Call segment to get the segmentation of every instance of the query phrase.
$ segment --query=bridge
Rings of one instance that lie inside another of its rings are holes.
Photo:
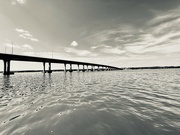
[[[0,60],[3,60],[4,64],[4,68],[3,73],[5,75],[15,74],[12,72],[11,73],[10,66],[11,65],[10,62],[13,61],[17,61],[34,62],[40,62],[44,65],[43,66],[42,72],[45,73],[52,73],[51,64],[54,63],[64,64],[64,71],[67,72],[67,71],[71,72],[75,71],[72,69],[72,65],[77,65],[78,67],[77,72],[83,71],[81,72],[90,71],[88,70],[93,71],[115,70],[120,70],[120,68],[112,66],[99,64],[84,62],[75,61],[67,60],[58,59],[48,58],[38,57],[30,56],[18,55],[10,54],[0,53]],[[49,67],[47,71],[45,69],[46,63],[48,63]],[[68,64],[70,65],[70,69],[68,71],[66,67],[67,63]],[[80,69],[79,66],[82,65],[83,67],[83,69]],[[86,70],[85,67],[86,65],[87,67],[87,68]],[[91,66],[91,69],[88,68],[90,66]]]

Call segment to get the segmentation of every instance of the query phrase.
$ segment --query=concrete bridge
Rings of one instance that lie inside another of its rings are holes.
[[[17,61],[34,62],[41,62],[43,65],[43,70],[42,70],[44,73],[49,72],[47,73],[52,73],[51,67],[51,63],[57,63],[64,64],[64,71],[67,72],[67,71],[72,72],[76,70],[72,69],[72,65],[77,65],[78,67],[77,71],[83,71],[83,72],[87,71],[91,70],[89,71],[111,70],[120,70],[120,68],[112,66],[99,64],[83,62],[76,61],[64,60],[58,59],[44,58],[40,57],[26,56],[20,55],[8,54],[0,53],[0,60],[3,60],[4,64],[4,69],[3,74],[6,75],[14,74],[10,69],[10,62],[13,61]],[[49,67],[47,71],[45,70],[45,66],[47,62],[49,65]],[[70,65],[70,69],[68,71],[66,67],[67,63],[68,64]],[[80,64],[81,65],[83,66],[83,69],[79,69]],[[90,69],[87,67],[91,66],[91,69]],[[85,65],[86,67],[87,69],[85,69]]]

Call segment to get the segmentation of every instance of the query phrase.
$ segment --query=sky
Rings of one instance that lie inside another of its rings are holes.
[[[0,0],[0,53],[12,53],[12,43],[13,45],[13,53],[15,54],[42,57],[72,60],[97,63],[120,67],[131,67],[154,66],[173,66],[180,65],[180,0]]]

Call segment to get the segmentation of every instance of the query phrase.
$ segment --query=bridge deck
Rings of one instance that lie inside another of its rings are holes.
[[[19,61],[34,62],[41,62],[56,63],[71,64],[84,65],[99,66],[118,69],[120,68],[112,66],[99,64],[84,62],[75,61],[67,60],[58,59],[46,58],[39,57],[29,56],[20,55],[8,54],[0,53],[0,59],[5,60],[10,60]]]

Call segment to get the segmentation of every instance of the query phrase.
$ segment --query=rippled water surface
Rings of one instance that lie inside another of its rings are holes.
[[[180,69],[169,69],[167,70],[148,70],[126,71],[89,72],[81,73],[60,73],[44,74],[40,73],[26,74],[16,74],[12,76],[0,76],[0,134],[3,135],[80,135],[180,135]]]

